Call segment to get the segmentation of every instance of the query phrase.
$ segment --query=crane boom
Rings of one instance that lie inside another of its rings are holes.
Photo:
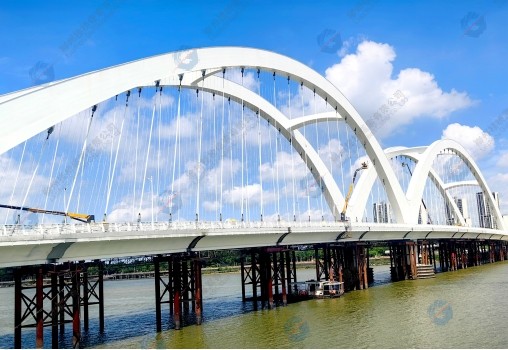
[[[28,212],[45,214],[65,216],[70,218],[81,222],[88,223],[95,221],[94,215],[66,212],[57,211],[26,207],[21,207],[17,206],[7,205],[0,204],[0,208],[4,208],[8,209],[28,211]]]
[[[341,214],[341,221],[346,221],[346,214],[348,203],[353,191],[356,178],[358,172],[367,168],[368,167],[366,162],[363,162],[360,167],[355,170],[352,181],[349,187],[349,189],[344,201],[344,205]]]

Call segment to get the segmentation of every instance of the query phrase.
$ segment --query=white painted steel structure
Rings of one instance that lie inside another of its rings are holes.
[[[379,224],[328,222],[284,222],[256,222],[229,224],[216,222],[201,222],[157,223],[153,226],[149,223],[106,224],[102,223],[88,224],[61,224],[30,228],[16,227],[15,235],[11,235],[13,226],[5,227],[0,240],[0,267],[95,259],[210,250],[273,246],[302,245],[318,243],[331,243],[365,241],[436,239],[471,239],[508,240],[508,235],[499,230],[452,226],[389,224]]]
[[[147,58],[13,93],[0,96],[0,154],[54,125],[100,102],[125,91],[142,86],[153,86],[157,81],[163,86],[181,86],[223,94],[253,110],[281,131],[282,136],[292,140],[292,146],[298,151],[317,180],[322,181],[324,197],[335,218],[339,219],[344,200],[344,196],[318,153],[298,129],[302,126],[325,121],[340,120],[348,124],[366,150],[370,166],[361,175],[351,198],[347,213],[352,223],[244,223],[238,226],[228,226],[222,223],[172,223],[157,223],[154,227],[112,224],[58,225],[30,228],[6,226],[0,232],[0,266],[31,264],[54,261],[115,257],[212,249],[333,242],[353,240],[371,240],[437,238],[463,238],[506,239],[504,222],[490,190],[478,167],[461,145],[449,140],[439,140],[427,147],[409,148],[398,147],[383,151],[365,122],[351,104],[334,85],[312,69],[290,58],[271,52],[251,48],[222,47],[197,49]],[[436,156],[444,151],[457,154],[470,169],[477,183],[486,195],[499,230],[472,228],[456,226],[436,226],[418,225],[418,213],[426,181],[428,177],[443,191],[461,225],[465,221],[447,191],[451,187],[444,184],[431,167]],[[288,77],[301,83],[326,101],[335,111],[290,119],[263,97],[237,84],[214,75],[226,68],[253,68]],[[377,177],[382,181],[397,224],[363,224],[355,222],[364,212],[370,190]],[[390,164],[390,159],[398,155],[408,156],[417,163],[406,194],[405,194]],[[191,64],[181,62],[180,56],[191,57]]]

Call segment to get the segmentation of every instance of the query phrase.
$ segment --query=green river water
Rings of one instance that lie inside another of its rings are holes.
[[[154,311],[153,280],[110,281],[105,284],[106,307],[106,334],[98,335],[96,319],[92,319],[90,331],[84,337],[81,347],[96,348],[504,348],[508,347],[508,261],[490,264],[437,275],[434,279],[382,283],[365,290],[349,292],[339,299],[311,300],[269,310],[253,311],[251,303],[241,303],[240,275],[236,273],[203,276],[204,292],[204,322],[201,326],[189,325],[178,331],[168,329],[159,334],[154,333]],[[12,300],[13,288],[2,288],[0,292],[0,347],[12,347]],[[384,282],[388,279],[388,266],[375,267],[375,279]],[[33,333],[24,330],[23,347],[33,346]],[[312,277],[313,269],[298,271],[300,281]],[[50,335],[48,331],[45,335],[45,346],[50,347]],[[166,309],[165,328],[171,328]],[[68,340],[62,340],[62,346],[69,346]],[[91,308],[92,317],[96,317],[97,312]]]

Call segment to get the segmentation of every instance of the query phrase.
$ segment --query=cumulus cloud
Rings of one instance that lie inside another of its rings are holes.
[[[236,185],[233,189],[224,191],[224,198],[227,203],[241,204],[242,198],[246,201],[248,201],[251,203],[259,203],[261,198],[261,193],[262,189],[260,184],[253,184],[242,187],[238,187]]]
[[[449,139],[454,140],[462,145],[471,155],[476,161],[483,158],[493,150],[495,145],[494,138],[477,126],[471,127],[466,125],[462,125],[457,123],[448,125],[442,134],[442,139]]]
[[[161,137],[169,139],[174,139],[178,135],[179,138],[189,138],[194,137],[197,131],[196,128],[196,123],[194,120],[199,117],[192,114],[187,116],[181,116],[179,120],[176,118],[172,119],[169,124],[164,124],[159,127],[160,131]]]
[[[323,147],[318,150],[318,154],[323,161],[330,169],[334,166],[340,166],[343,160],[343,156],[344,148],[338,139],[333,138]]]
[[[454,89],[448,92],[442,90],[439,86],[433,75],[417,68],[406,68],[395,74],[393,63],[396,57],[395,49],[388,44],[378,43],[370,41],[364,41],[359,44],[355,53],[345,55],[340,62],[326,69],[326,78],[332,82],[351,102],[371,127],[376,135],[381,138],[389,136],[399,130],[401,126],[408,125],[416,119],[424,117],[437,118],[443,118],[456,111],[469,107],[474,103],[465,92],[459,92]]]
[[[277,153],[275,162],[273,164],[269,163],[264,163],[260,166],[260,170],[262,178],[268,180],[293,181],[291,180],[299,181],[305,177],[309,172],[304,162],[298,153],[293,154],[281,151]]]

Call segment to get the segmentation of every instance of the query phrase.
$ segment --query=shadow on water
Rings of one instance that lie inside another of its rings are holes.
[[[155,310],[148,310],[145,312],[127,314],[123,316],[105,317],[105,331],[101,334],[99,331],[99,319],[90,319],[88,332],[82,331],[82,336],[80,348],[87,348],[106,344],[110,342],[124,340],[129,338],[149,335],[153,334],[155,338]],[[242,302],[240,297],[227,297],[222,299],[205,300],[203,304],[203,322],[207,322],[236,315],[250,312],[256,310],[256,308],[253,302]],[[35,329],[23,328],[22,348],[35,348]],[[72,335],[71,324],[66,324],[65,333],[59,336],[59,348],[72,348]],[[162,311],[162,320],[163,330],[175,329],[173,319],[169,314],[169,308]],[[4,335],[0,337],[0,348],[14,348],[14,343],[13,335]],[[190,308],[189,313],[183,315],[183,321],[182,326],[195,324],[195,316]],[[44,348],[51,348],[51,327],[45,327],[44,332]],[[258,303],[257,309],[262,309],[261,303]]]

